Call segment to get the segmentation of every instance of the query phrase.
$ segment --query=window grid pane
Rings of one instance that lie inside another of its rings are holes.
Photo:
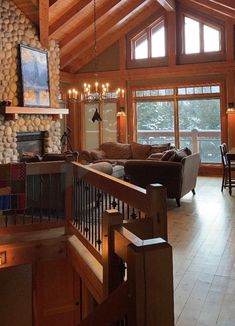
[[[137,102],[137,142],[144,144],[154,144],[165,143],[169,142],[173,143],[175,142],[174,133],[174,101],[153,101],[151,102]]]
[[[157,26],[151,29],[151,56],[154,57],[164,57],[165,55],[165,30],[164,26]]]
[[[204,51],[207,52],[220,51],[221,47],[220,40],[220,31],[217,30],[209,26],[205,25],[203,25],[204,41]]]
[[[200,51],[200,26],[199,22],[190,18],[186,17],[185,18],[185,53],[188,54],[199,53]]]
[[[170,96],[174,94],[174,89],[170,88],[168,89],[161,89],[145,90],[141,90],[135,91],[135,96],[137,97],[141,97],[158,96]]]
[[[145,34],[140,37],[140,38],[135,41],[135,59],[141,59],[148,58],[148,45],[147,34]]]

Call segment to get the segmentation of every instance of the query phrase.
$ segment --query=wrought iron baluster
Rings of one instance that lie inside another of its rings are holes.
[[[132,219],[136,219],[137,217],[137,215],[134,208],[132,208],[132,214],[131,215]]]

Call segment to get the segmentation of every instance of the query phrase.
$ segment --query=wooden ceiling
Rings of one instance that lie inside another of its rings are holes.
[[[21,9],[28,18],[39,27],[40,33],[40,40],[46,47],[49,39],[54,39],[59,42],[61,51],[61,70],[72,73],[77,73],[84,66],[93,60],[95,55],[94,46],[94,0],[13,0],[17,7]],[[235,20],[235,0],[96,0],[96,24],[97,46],[96,54],[98,55],[108,48],[136,26],[158,10],[174,11],[178,4],[189,5],[198,10],[209,11],[210,15],[215,15]]]

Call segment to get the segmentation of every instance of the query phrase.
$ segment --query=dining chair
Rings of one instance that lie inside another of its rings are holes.
[[[220,149],[222,162],[223,166],[223,177],[222,181],[221,190],[223,193],[223,189],[227,187],[229,187],[229,165],[227,156],[227,152],[228,152],[226,143],[224,143],[220,145]],[[230,167],[230,171],[232,172],[235,171],[235,164],[233,164],[231,163]],[[235,187],[235,180],[233,177],[231,181],[231,186],[234,187]]]

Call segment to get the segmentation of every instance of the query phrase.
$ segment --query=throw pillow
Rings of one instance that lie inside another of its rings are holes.
[[[191,150],[188,148],[186,147],[177,151],[170,157],[169,161],[180,162],[181,162],[183,158],[188,156],[192,154]]]
[[[133,158],[136,159],[145,159],[149,156],[151,147],[151,145],[140,144],[138,143],[133,142],[131,145],[132,153]]]
[[[170,159],[176,152],[176,150],[172,149],[165,151],[162,157],[161,156],[161,161],[166,161],[170,160]]]
[[[161,160],[163,154],[161,153],[154,153],[150,155],[149,155],[147,159],[148,160]]]
[[[170,149],[170,143],[164,143],[166,144],[161,144],[151,145],[151,147],[150,154],[155,153],[161,153],[165,151]]]

